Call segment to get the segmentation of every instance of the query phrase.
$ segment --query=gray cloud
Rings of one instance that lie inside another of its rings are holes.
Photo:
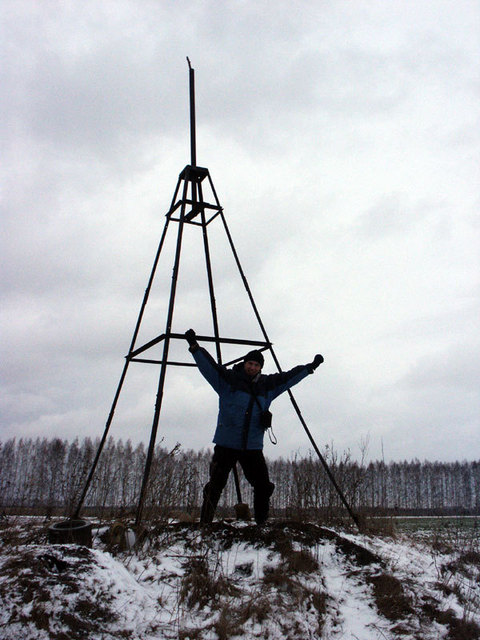
[[[2,217],[4,228],[2,283],[3,393],[0,437],[100,435],[112,400],[179,171],[189,162],[187,54],[196,70],[198,160],[210,170],[263,321],[286,369],[323,351],[327,362],[295,392],[317,439],[357,451],[360,440],[370,433],[371,456],[381,455],[381,443],[388,457],[472,458],[478,431],[478,218],[479,186],[478,8],[474,2],[387,5],[382,2],[293,5],[285,0],[275,6],[250,2],[235,7],[216,1],[161,3],[70,4],[9,2],[5,3],[2,84]],[[202,448],[210,443],[217,398],[194,369],[169,371],[161,430],[166,443]],[[260,333],[220,226],[210,225],[221,329],[229,336],[258,338]],[[185,240],[174,330],[211,331],[199,236],[192,231]],[[135,440],[148,438],[158,373],[153,367],[131,366],[113,434]],[[163,332],[166,300],[170,284],[172,239],[159,271],[141,341]],[[286,455],[309,446],[286,398],[274,408],[280,446],[266,455]],[[189,359],[183,344],[174,345],[175,357]]]

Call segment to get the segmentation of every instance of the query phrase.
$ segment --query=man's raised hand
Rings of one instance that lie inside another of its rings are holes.
[[[312,361],[309,366],[312,372],[321,364],[324,362],[324,358],[321,354],[317,354]]]
[[[190,329],[185,332],[185,337],[190,347],[192,347],[196,345],[197,344],[196,335],[195,331],[192,329]]]

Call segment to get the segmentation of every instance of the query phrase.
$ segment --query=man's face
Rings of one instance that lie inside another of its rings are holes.
[[[259,373],[261,369],[261,365],[258,362],[254,361],[246,361],[244,364],[244,368],[247,375],[253,378],[254,377]]]

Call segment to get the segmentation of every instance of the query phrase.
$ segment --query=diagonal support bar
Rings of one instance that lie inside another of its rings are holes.
[[[359,529],[361,528],[359,519],[348,503],[326,461],[322,455],[303,417],[291,390],[288,390],[288,394],[299,419],[325,471],[346,509],[348,513]],[[266,342],[269,346],[269,349],[278,371],[282,372],[281,366],[270,341],[254,300],[253,296],[242,268],[229,230],[223,213],[220,213],[223,223],[237,266],[258,323]]]

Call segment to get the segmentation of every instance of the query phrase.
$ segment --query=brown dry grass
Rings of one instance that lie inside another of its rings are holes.
[[[180,591],[180,603],[186,603],[189,608],[203,608],[214,603],[218,602],[221,596],[235,596],[239,594],[239,590],[232,582],[228,580],[220,573],[216,573],[210,571],[207,556],[192,556],[185,561],[184,566],[185,571],[182,580]]]
[[[395,621],[406,617],[414,612],[412,600],[404,591],[402,584],[396,577],[386,573],[380,573],[380,574],[368,577],[368,582],[373,585],[373,594],[378,611],[387,618]]]

